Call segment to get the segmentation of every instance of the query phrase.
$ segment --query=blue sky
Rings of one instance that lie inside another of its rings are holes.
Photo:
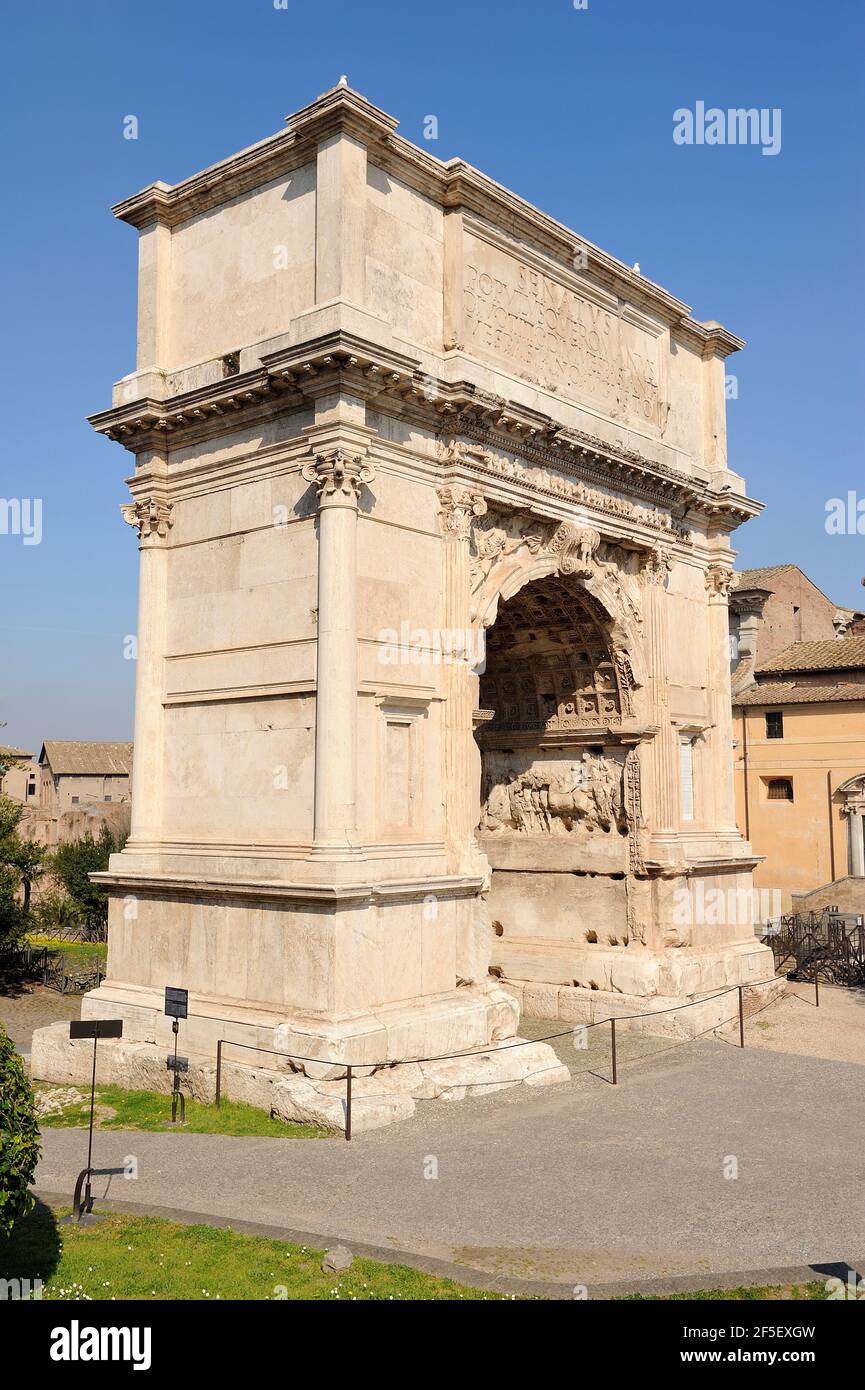
[[[135,631],[137,553],[133,534],[118,517],[132,457],[92,433],[84,416],[110,404],[110,384],[134,366],[136,233],[112,219],[109,206],[157,177],[172,183],[280,128],[284,117],[348,74],[350,83],[400,120],[401,134],[422,144],[424,117],[438,117],[438,140],[426,146],[443,160],[458,154],[686,300],[699,318],[716,318],[749,342],[730,362],[740,396],[729,404],[730,462],[767,509],[735,537],[743,565],[796,560],[836,602],[865,607],[863,536],[826,534],[826,502],[851,490],[865,499],[862,459],[863,384],[863,112],[865,13],[861,0],[714,0],[593,0],[581,11],[569,0],[530,3],[409,3],[275,0],[43,0],[4,8],[3,120],[6,206],[2,223],[2,438],[0,496],[43,499],[42,542],[25,547],[20,536],[0,535],[0,739],[37,750],[42,738],[130,738],[135,664],[123,658],[124,637]],[[675,145],[672,112],[701,100],[708,106],[782,109],[782,150],[773,158],[755,147]],[[139,139],[123,139],[123,118],[139,117]]]

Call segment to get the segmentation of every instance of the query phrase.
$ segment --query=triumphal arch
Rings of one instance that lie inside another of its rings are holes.
[[[748,902],[754,858],[734,819],[728,625],[733,529],[759,510],[725,455],[725,358],[743,344],[715,321],[697,322],[683,302],[462,161],[441,161],[396,134],[396,121],[343,83],[290,117],[281,132],[172,187],[156,182],[114,209],[139,232],[138,362],[92,425],[134,457],[126,519],[139,536],[140,584],[132,837],[102,878],[111,898],[108,978],[85,1002],[85,1013],[121,1013],[127,1040],[164,1049],[163,986],[190,989],[185,1050],[206,1057],[223,1033],[258,1046],[373,1065],[485,1047],[515,1034],[518,1001],[528,1012],[575,1021],[660,1009],[772,974],[771,954],[756,942],[748,911],[705,911],[705,904]]]

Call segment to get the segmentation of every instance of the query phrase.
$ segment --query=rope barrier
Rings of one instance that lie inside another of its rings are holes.
[[[639,1013],[613,1015],[587,1023],[577,1023],[564,1030],[535,1039],[520,1039],[463,1052],[393,1060],[354,1062],[350,1064],[343,1059],[308,1057],[224,1038],[226,1044],[271,1055],[284,1056],[292,1060],[311,1062],[322,1065],[344,1067],[351,1064],[354,1068],[381,1068],[411,1063],[427,1063],[487,1055],[493,1050],[497,1053],[509,1049],[533,1045],[572,1036],[576,1028],[595,1028],[611,1023],[655,1018],[707,1003],[740,989],[754,988],[784,980],[783,976],[772,976],[765,979],[727,987],[687,1003],[658,1010],[649,1010]],[[231,1024],[239,1021],[216,1016],[191,1013],[187,1016],[214,1021],[219,1021]],[[716,1023],[713,1027],[724,1026]]]
[[[464,1059],[557,1040],[566,1037],[573,1037],[577,1028],[588,1029],[611,1024],[612,1084],[617,1085],[618,1060],[617,1056],[616,1023],[654,1018],[708,1003],[734,992],[739,994],[739,1046],[744,1048],[744,1022],[743,991],[783,981],[784,976],[774,975],[765,979],[727,987],[683,1004],[660,1010],[648,1010],[641,1013],[614,1015],[588,1023],[572,1025],[569,1029],[534,1039],[520,1039],[466,1052],[382,1062],[348,1063],[341,1059],[314,1058],[223,1038],[217,1040],[215,1103],[218,1108],[221,1103],[222,1055],[224,1045],[266,1054],[284,1057],[289,1060],[346,1068],[345,1139],[350,1142],[352,1122],[352,1086],[354,1070],[396,1066],[410,1062],[419,1063]],[[187,1016],[232,1024],[238,1021],[211,1015],[191,1014]],[[701,1037],[733,1020],[729,1019],[712,1025],[696,1036]],[[480,1086],[494,1083],[481,1081],[468,1083]],[[463,1083],[452,1083],[451,1089]],[[756,1011],[761,1013],[768,1004]]]

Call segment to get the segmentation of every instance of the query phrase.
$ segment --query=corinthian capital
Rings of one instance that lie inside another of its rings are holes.
[[[137,528],[139,539],[144,540],[154,536],[165,538],[173,522],[172,507],[168,502],[152,497],[145,497],[121,506],[122,515],[127,524]]]
[[[660,586],[664,584],[668,575],[674,567],[674,560],[670,551],[662,547],[655,547],[642,557],[640,576],[644,583]]]
[[[439,514],[444,535],[459,540],[468,540],[473,518],[486,514],[487,505],[481,493],[460,486],[447,485],[437,490],[440,506]]]
[[[320,503],[347,499],[356,502],[364,485],[371,483],[375,477],[375,468],[361,456],[349,456],[340,448],[318,456],[304,463],[301,472],[303,478],[316,486]]]
[[[705,584],[710,596],[727,599],[738,583],[738,577],[730,567],[719,564],[712,564],[705,573]]]

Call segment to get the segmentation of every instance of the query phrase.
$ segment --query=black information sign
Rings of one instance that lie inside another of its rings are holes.
[[[189,1058],[181,1056],[176,1056],[169,1054],[166,1059],[167,1070],[183,1073],[189,1072]]]
[[[182,988],[166,987],[164,1011],[165,1015],[176,1018],[186,1018],[188,1013],[188,991]]]
[[[123,1020],[115,1019],[109,1019],[95,1020],[83,1019],[70,1022],[70,1039],[118,1038],[122,1036]]]

